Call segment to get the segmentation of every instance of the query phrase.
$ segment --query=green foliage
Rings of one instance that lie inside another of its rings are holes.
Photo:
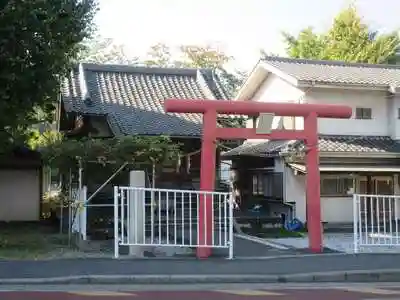
[[[196,45],[182,45],[180,48],[181,55],[181,59],[176,63],[179,65],[190,68],[201,68],[222,69],[225,65],[227,63],[233,59],[233,57],[227,55],[223,52],[211,46],[204,47]]]
[[[137,57],[131,57],[126,54],[126,50],[124,45],[116,43],[113,39],[109,38],[104,38],[98,35],[92,39],[85,40],[82,44],[82,49],[79,54],[77,61],[80,62],[92,63],[111,64],[118,64],[135,65],[139,62]]]
[[[30,148],[34,150],[39,150],[46,147],[62,142],[64,137],[63,134],[57,131],[45,131],[45,132],[41,134],[38,130],[31,130],[30,133],[27,143]]]
[[[175,67],[175,63],[172,59],[172,55],[170,47],[162,43],[158,43],[150,47],[149,51],[147,53],[148,58],[142,63],[145,65],[151,67]]]
[[[148,59],[144,61],[144,64],[148,66],[169,67],[196,68],[213,69],[223,85],[229,97],[233,97],[238,88],[242,85],[246,76],[245,72],[235,71],[228,71],[225,66],[232,61],[233,57],[229,56],[217,48],[210,45],[203,46],[195,45],[181,45],[179,48],[179,60],[173,60],[172,51],[170,47],[162,43],[158,43],[150,48],[149,52],[147,53]]]
[[[24,142],[27,129],[33,124],[36,124],[44,118],[48,120],[52,119],[54,107],[59,95],[59,78],[66,73],[73,59],[77,56],[81,42],[92,34],[93,17],[96,11],[96,5],[95,0],[53,0],[49,1],[37,0],[24,1],[11,0],[1,1],[0,28],[0,59],[1,63],[0,76],[0,109],[1,113],[0,126],[3,129],[0,134],[0,140],[3,148],[18,143]]]
[[[376,64],[391,63],[400,45],[400,40],[397,32],[389,34],[378,34],[378,32],[370,30],[359,15],[355,7],[352,5],[346,9],[339,13],[334,20],[332,27],[326,32],[321,34],[315,33],[310,27],[301,31],[297,37],[291,35],[287,33],[282,33],[287,44],[287,52],[290,57],[297,58],[331,60],[337,60],[351,62],[372,63]]]
[[[152,163],[161,164],[173,161],[178,159],[179,149],[180,145],[172,142],[168,137],[160,136],[125,136],[106,139],[90,138],[75,139],[71,138],[65,139],[60,134],[53,132],[47,132],[34,140],[33,145],[40,150],[44,163],[54,168],[58,168],[63,174],[71,168],[77,168],[79,162],[83,164],[90,162],[97,162],[103,165],[110,162],[120,165],[126,162],[132,165],[146,164],[151,165]]]

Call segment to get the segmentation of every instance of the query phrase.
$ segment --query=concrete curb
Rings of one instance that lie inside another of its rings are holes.
[[[321,282],[400,282],[400,269],[385,269],[383,270],[369,270],[309,273],[305,274],[281,275],[241,275],[237,274],[231,275],[161,275],[128,275],[124,276],[120,275],[89,275],[45,278],[26,278],[0,279],[0,285],[25,285],[70,284],[194,284],[237,283],[298,283]]]

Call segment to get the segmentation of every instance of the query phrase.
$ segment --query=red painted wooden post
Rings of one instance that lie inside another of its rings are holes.
[[[201,162],[200,190],[205,191],[213,191],[215,182],[215,142],[216,138],[225,139],[259,139],[282,140],[305,140],[307,148],[306,160],[307,166],[306,196],[307,206],[307,220],[309,235],[309,247],[311,251],[317,253],[322,251],[322,237],[320,191],[320,176],[319,171],[317,118],[351,118],[352,110],[349,106],[288,103],[259,102],[245,101],[187,100],[170,99],[165,101],[165,111],[177,113],[203,113],[203,128]],[[261,113],[273,113],[278,116],[297,116],[304,117],[304,130],[274,130],[269,134],[256,134],[255,129],[241,128],[216,128],[216,118],[218,113],[223,114],[236,114],[257,116]],[[199,243],[208,246],[212,246],[212,217],[213,209],[211,203],[206,197],[201,197],[199,212]],[[196,255],[200,258],[208,258],[211,253],[211,247],[199,247]]]
[[[208,109],[203,115],[203,131],[201,157],[200,182],[200,191],[214,191],[215,181],[216,149],[216,137],[215,137],[217,122],[216,124],[217,114],[216,110]],[[198,211],[199,233],[198,233],[200,245],[204,245],[207,247],[201,247],[197,248],[197,258],[208,258],[211,254],[211,249],[209,246],[213,245],[212,236],[212,216],[213,212],[212,195],[200,195]]]
[[[317,253],[321,252],[323,248],[322,235],[321,210],[320,195],[320,179],[319,164],[318,143],[317,122],[318,120],[315,112],[311,112],[304,120],[304,130],[306,133],[307,137],[305,141],[306,147],[306,198],[307,220],[307,226],[309,237],[309,248],[311,252]]]

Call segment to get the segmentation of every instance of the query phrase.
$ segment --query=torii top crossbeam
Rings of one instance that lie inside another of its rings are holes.
[[[352,114],[351,108],[347,106],[335,105],[306,104],[288,103],[283,103],[244,101],[210,100],[182,100],[170,99],[165,101],[165,109],[167,112],[182,113],[202,113],[207,120],[208,114],[210,118],[204,125],[208,132],[210,129],[214,138],[223,139],[261,139],[284,140],[290,140],[307,139],[307,131],[291,130],[274,130],[268,134],[257,134],[253,128],[216,128],[215,119],[217,114],[231,114],[257,116],[261,113],[273,113],[278,116],[298,116],[306,118],[311,114],[316,118],[349,118]]]
[[[352,116],[352,111],[350,107],[341,105],[311,104],[284,103],[244,101],[211,100],[180,100],[170,99],[165,101],[165,109],[167,112],[184,113],[205,113],[210,110],[215,111],[220,114],[234,114],[253,115],[257,116],[261,113],[273,113],[278,116],[301,116],[306,117],[312,112],[316,113],[316,116],[322,118],[348,118]]]

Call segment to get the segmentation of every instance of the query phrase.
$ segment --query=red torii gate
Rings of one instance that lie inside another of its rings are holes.
[[[307,221],[309,236],[309,249],[315,253],[320,253],[322,249],[321,209],[320,200],[320,183],[317,124],[318,117],[325,118],[351,118],[352,110],[349,106],[335,105],[303,104],[243,101],[190,100],[170,99],[165,101],[165,111],[176,113],[203,113],[203,126],[200,179],[200,189],[204,191],[213,191],[215,183],[216,149],[215,139],[258,139],[281,140],[304,140],[306,145],[306,162],[307,166],[306,183],[306,197]],[[269,134],[257,134],[255,128],[217,128],[217,114],[260,116],[260,113],[272,113],[278,116],[295,116],[304,117],[304,130],[274,130]],[[206,226],[199,226],[199,245],[212,245],[212,215],[213,209],[211,201],[207,201],[198,208],[199,222]],[[199,247],[197,253],[197,258],[208,258],[211,254],[211,248]]]

